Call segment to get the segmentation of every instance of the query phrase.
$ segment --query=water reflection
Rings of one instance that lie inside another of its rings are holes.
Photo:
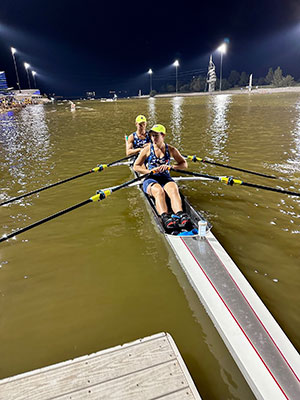
[[[206,132],[208,137],[211,137],[211,141],[213,148],[210,153],[215,157],[218,158],[222,155],[222,159],[228,160],[228,155],[225,149],[226,144],[228,139],[228,131],[230,127],[227,116],[232,99],[232,95],[217,95],[209,97],[208,106],[208,127]]]
[[[182,122],[183,118],[183,111],[182,107],[184,102],[184,98],[182,97],[174,97],[170,100],[172,107],[170,122],[171,130],[173,138],[173,142],[176,147],[180,147],[181,143]]]
[[[295,105],[295,126],[292,132],[292,136],[294,140],[295,145],[291,147],[291,153],[293,154],[293,158],[288,160],[289,165],[292,170],[291,172],[299,172],[300,170],[300,100],[298,100],[298,101]]]
[[[156,99],[153,97],[149,97],[148,102],[148,122],[149,128],[155,124],[157,119],[156,112]]]
[[[43,105],[37,105],[33,106],[29,106],[17,113],[10,115],[5,114],[0,117],[0,140],[1,146],[0,155],[5,173],[11,176],[11,184],[17,183],[23,187],[27,183],[26,179],[31,180],[36,170],[39,171],[43,170],[43,174],[49,173],[45,167],[45,164],[51,155],[51,150],[50,137],[45,119],[45,114]],[[34,168],[36,164],[39,168]]]

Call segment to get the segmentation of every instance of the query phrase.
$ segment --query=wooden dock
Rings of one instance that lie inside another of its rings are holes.
[[[4,379],[0,381],[0,400],[48,400],[52,399],[63,400],[74,400],[85,399],[94,400],[105,399],[140,400],[153,399],[172,400],[191,399],[202,400],[196,388],[172,337],[167,333],[161,333],[139,340],[60,363]]]

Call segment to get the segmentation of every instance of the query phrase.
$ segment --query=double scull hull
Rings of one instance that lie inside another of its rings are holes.
[[[160,231],[172,249],[186,274],[191,284],[205,308],[226,345],[257,399],[300,399],[300,393],[299,377],[300,373],[300,359],[299,355],[271,314],[212,232],[208,230],[206,236],[201,239],[199,235],[189,236],[179,236],[167,234],[156,211],[153,199],[146,195],[139,185],[141,191]],[[194,209],[185,196],[181,194],[184,209],[190,216],[196,228],[199,221],[204,219],[203,215]]]

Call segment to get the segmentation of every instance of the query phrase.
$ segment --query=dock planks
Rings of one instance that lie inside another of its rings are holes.
[[[166,333],[160,333],[136,341],[64,362],[5,379],[0,381],[0,400],[45,400],[56,399],[60,400],[101,399],[143,400],[148,399],[178,400],[183,399],[201,399],[172,337]]]

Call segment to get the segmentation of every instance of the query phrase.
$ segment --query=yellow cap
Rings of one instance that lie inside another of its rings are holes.
[[[146,117],[143,115],[138,115],[135,120],[135,122],[139,124],[145,122],[147,122]]]
[[[155,132],[165,134],[166,134],[166,129],[163,125],[159,124],[155,124],[150,130],[150,134],[152,131]]]

